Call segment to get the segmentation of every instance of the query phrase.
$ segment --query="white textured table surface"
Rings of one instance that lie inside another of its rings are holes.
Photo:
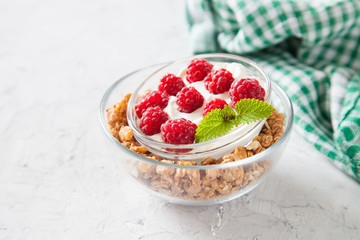
[[[154,239],[158,240],[175,239],[360,239],[360,185],[340,172],[295,133],[280,163],[267,180],[251,193],[241,198],[222,205],[201,207],[180,206],[166,203],[141,191],[115,169],[100,132],[97,112],[101,96],[109,85],[122,76],[138,68],[191,55],[186,29],[184,9],[182,1],[154,0],[117,1],[73,0],[56,1],[34,0],[2,0],[0,4],[0,151],[0,239]]]

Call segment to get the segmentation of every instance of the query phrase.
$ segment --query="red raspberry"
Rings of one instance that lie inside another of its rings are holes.
[[[184,118],[180,118],[182,119],[167,120],[161,127],[161,136],[163,140],[165,143],[174,144],[190,144],[194,142],[197,125],[191,122],[191,121]]]
[[[161,108],[157,106],[158,107],[150,107],[145,110],[140,120],[140,122],[139,126],[142,131],[145,135],[153,135],[159,133],[160,133],[160,128],[162,124],[166,122],[169,118],[168,114],[161,109]]]
[[[158,87],[159,91],[166,92],[167,94],[175,96],[185,85],[182,79],[172,74],[167,74],[160,80],[160,84]]]
[[[141,98],[138,104],[135,105],[135,110],[138,117],[140,118],[145,110],[149,107],[153,107],[158,106],[162,109],[163,109],[167,106],[169,99],[169,97],[167,93],[165,92],[155,91],[151,91],[153,92],[148,93],[141,97]]]
[[[225,92],[229,90],[231,85],[234,80],[234,79],[231,72],[230,72],[225,69],[219,69],[207,75],[205,79],[205,86],[208,91],[213,94],[220,94]]]
[[[188,113],[190,113],[194,111],[202,106],[204,101],[204,97],[193,87],[184,87],[182,90],[177,93],[176,98],[177,96],[176,104],[177,104],[179,108],[177,109],[181,112]]]
[[[246,78],[235,82],[231,85],[229,92],[231,100],[231,107],[234,107],[237,102],[242,99],[248,98],[252,98],[264,101],[265,91],[260,85],[258,81],[255,79],[250,78]]]
[[[213,67],[213,65],[207,61],[203,59],[193,59],[188,66],[186,73],[186,78],[189,83],[195,82],[198,81],[202,81],[211,71]]]
[[[206,103],[203,111],[203,116],[204,116],[212,110],[215,109],[220,108],[218,109],[223,109],[225,105],[228,105],[225,100],[217,98],[212,100],[211,100]]]

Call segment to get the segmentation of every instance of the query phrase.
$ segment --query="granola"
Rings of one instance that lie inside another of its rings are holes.
[[[108,127],[112,135],[121,143],[126,147],[139,154],[154,160],[175,165],[169,166],[157,165],[140,161],[137,165],[137,178],[145,184],[155,191],[175,197],[192,200],[204,200],[221,197],[236,192],[260,178],[271,166],[270,160],[265,160],[244,166],[239,166],[217,169],[191,169],[177,168],[176,165],[195,166],[196,162],[180,160],[176,161],[164,159],[148,151],[146,147],[140,145],[133,136],[133,131],[128,125],[126,115],[127,104],[131,95],[132,94],[128,94],[118,103],[107,110],[107,119]],[[201,161],[201,165],[208,165],[223,164],[238,161],[262,152],[279,140],[284,131],[284,115],[275,111],[267,120],[258,136],[257,135],[247,147],[238,146],[232,153],[224,155],[221,159],[205,158]]]

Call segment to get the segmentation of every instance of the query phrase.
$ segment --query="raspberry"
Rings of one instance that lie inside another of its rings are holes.
[[[235,82],[232,84],[229,92],[231,100],[231,107],[234,107],[237,102],[242,99],[248,98],[252,98],[264,101],[265,91],[259,84],[259,82],[255,79],[250,78],[246,78]]]
[[[213,94],[220,94],[225,92],[229,90],[231,85],[234,80],[234,79],[231,72],[230,72],[225,69],[219,69],[207,75],[205,79],[205,86],[208,91]]]
[[[215,109],[220,108],[218,109],[223,109],[225,105],[228,105],[225,100],[217,98],[214,99],[209,101],[205,104],[205,106],[203,112],[203,116],[204,116],[212,110]]]
[[[176,104],[177,104],[179,108],[177,109],[181,112],[188,113],[190,113],[194,111],[202,106],[204,101],[204,97],[193,87],[184,87],[182,90],[177,93],[176,98],[177,96]]]
[[[168,114],[161,109],[161,108],[157,106],[155,107],[150,107],[145,110],[140,120],[139,126],[142,131],[145,135],[153,135],[159,133],[160,133],[160,128],[162,124],[166,122],[169,118]]]
[[[159,91],[164,92],[164,90],[167,94],[175,96],[185,85],[182,79],[172,74],[167,74],[160,80],[160,84],[158,87]]]
[[[186,73],[186,78],[189,83],[195,82],[198,81],[202,81],[211,71],[213,67],[213,65],[207,61],[203,59],[193,59],[188,66]]]
[[[145,110],[149,107],[153,107],[158,106],[162,109],[163,109],[167,106],[169,99],[169,97],[167,93],[165,92],[155,91],[151,91],[153,92],[148,93],[141,97],[141,98],[138,104],[135,105],[135,110],[138,117],[140,118]]]
[[[182,119],[167,120],[161,127],[161,136],[164,141],[165,142],[171,144],[190,144],[194,142],[197,125],[191,122],[191,121],[184,118],[180,118]]]

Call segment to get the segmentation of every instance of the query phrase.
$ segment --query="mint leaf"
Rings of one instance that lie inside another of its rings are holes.
[[[235,114],[234,110],[229,107],[222,109],[215,109],[210,112],[206,115],[198,126],[195,136],[195,141],[196,143],[208,141],[214,139],[227,133],[233,128],[235,124],[234,120]]]
[[[265,102],[255,99],[242,99],[236,103],[235,108],[234,108],[237,113],[235,120],[237,124],[247,124],[258,121],[268,118],[275,109],[269,104]]]
[[[232,119],[236,117],[236,112],[233,110],[235,109],[233,109],[227,105],[224,105],[224,108],[222,109],[222,113],[226,115],[224,116],[228,119]]]
[[[198,126],[195,136],[195,143],[203,142],[215,139],[228,133],[235,127],[241,124],[247,124],[258,121],[268,118],[275,109],[269,104],[265,102],[254,99],[243,99],[236,103],[234,110],[226,104],[223,109],[215,109],[210,112],[206,115]]]

